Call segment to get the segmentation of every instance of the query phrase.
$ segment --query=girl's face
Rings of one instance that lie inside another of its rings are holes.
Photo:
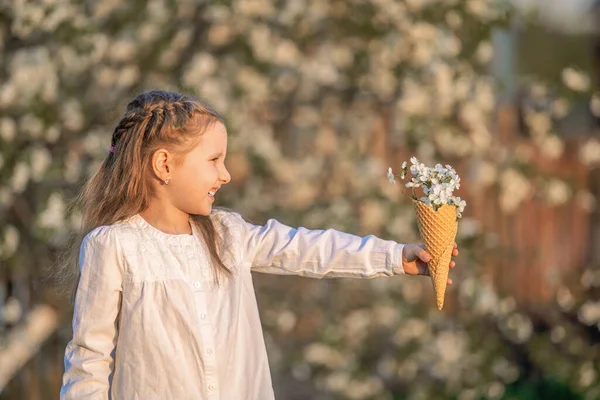
[[[170,195],[172,203],[179,209],[190,214],[209,215],[212,209],[212,204],[219,195],[217,191],[221,186],[230,182],[231,177],[224,164],[227,148],[227,132],[225,127],[221,122],[216,122],[207,128],[199,142],[191,151],[186,154],[180,164],[173,168],[172,178],[167,191]]]

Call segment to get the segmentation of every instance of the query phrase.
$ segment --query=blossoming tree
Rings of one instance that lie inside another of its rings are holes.
[[[0,334],[22,321],[32,302],[54,302],[51,290],[39,290],[38,280],[80,219],[65,206],[83,178],[95,170],[108,151],[109,136],[118,112],[136,91],[149,88],[175,88],[206,99],[225,116],[230,135],[228,164],[234,180],[220,200],[249,218],[278,217],[288,224],[319,228],[331,227],[360,234],[374,233],[404,242],[418,241],[413,211],[398,185],[389,185],[382,170],[399,158],[395,151],[431,162],[448,159],[469,167],[463,186],[467,192],[497,186],[502,209],[509,214],[534,193],[562,202],[574,196],[591,207],[595,200],[591,193],[555,176],[545,176],[528,167],[527,157],[500,140],[494,126],[497,90],[489,69],[494,53],[489,32],[510,22],[511,14],[505,2],[494,0],[302,0],[283,2],[268,0],[230,0],[211,2],[149,0],[138,2],[53,0],[41,2],[24,0],[0,4],[0,195],[0,304],[4,311]],[[584,291],[578,295],[561,285],[555,305],[543,320],[520,308],[514,298],[500,295],[479,273],[485,260],[465,256],[457,284],[455,313],[442,313],[424,306],[423,286],[413,280],[335,281],[286,280],[279,277],[257,277],[258,292],[277,394],[280,399],[305,398],[376,399],[409,398],[500,398],[539,378],[561,382],[591,397],[600,396],[597,341],[598,303],[590,294],[599,285],[597,268],[584,270]],[[553,128],[555,121],[568,106],[564,98],[549,99],[547,85],[541,81],[532,90],[533,103],[524,104],[521,113],[535,147],[549,158],[560,156],[566,147]],[[600,141],[591,138],[581,146],[580,159],[591,168],[600,161]],[[580,70],[565,70],[563,79],[571,91],[592,91]],[[465,254],[477,255],[477,235],[466,236],[461,244]],[[536,107],[539,101],[550,101],[550,108]],[[8,393],[20,393],[15,385]],[[591,105],[598,108],[597,95]]]

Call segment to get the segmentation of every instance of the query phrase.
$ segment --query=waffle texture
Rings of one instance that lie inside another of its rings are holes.
[[[437,211],[421,202],[413,199],[413,204],[415,208],[420,235],[426,250],[432,258],[428,265],[429,270],[436,296],[437,306],[440,311],[443,308],[450,263],[453,249],[453,244],[456,236],[458,223],[457,219],[455,206],[443,205]]]

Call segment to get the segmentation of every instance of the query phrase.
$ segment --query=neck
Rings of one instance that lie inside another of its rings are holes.
[[[152,202],[146,209],[139,213],[147,222],[164,233],[171,234],[191,234],[192,230],[189,221],[189,214],[186,213],[173,207],[165,206],[167,207],[159,206],[156,202]]]

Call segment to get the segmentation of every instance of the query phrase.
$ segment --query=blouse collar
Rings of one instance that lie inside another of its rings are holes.
[[[169,234],[162,231],[155,227],[149,223],[139,214],[135,214],[130,220],[135,224],[141,229],[150,235],[160,240],[164,240],[171,241],[175,240],[180,241],[193,241],[198,233],[197,229],[190,216],[189,220],[192,231],[192,234]]]

